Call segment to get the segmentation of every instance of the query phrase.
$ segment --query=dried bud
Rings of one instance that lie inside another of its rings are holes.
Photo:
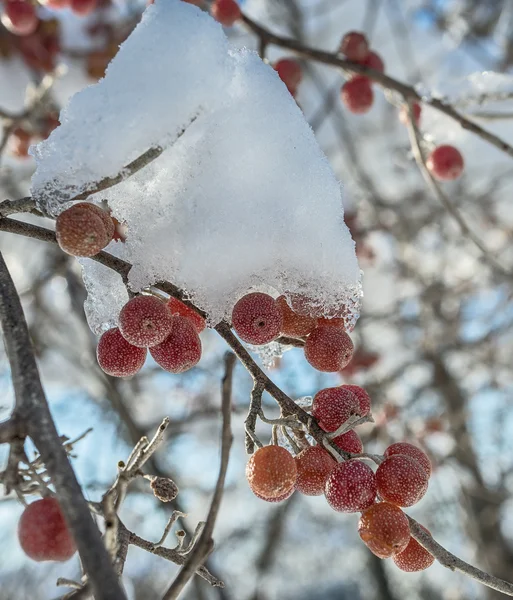
[[[163,502],[168,502],[174,500],[177,496],[179,491],[177,485],[170,479],[163,477],[154,477],[150,484],[154,494],[157,498]]]

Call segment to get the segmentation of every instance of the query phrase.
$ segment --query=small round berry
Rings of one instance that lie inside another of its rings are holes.
[[[4,7],[4,11],[1,18],[2,24],[13,34],[21,36],[26,36],[30,35],[36,31],[38,24],[38,19],[35,7],[32,3],[24,0],[7,0]]]
[[[343,434],[334,438],[333,441],[338,447],[341,450],[355,454],[359,454],[363,452],[363,445],[361,440],[357,433],[353,429]]]
[[[357,398],[351,391],[341,387],[324,388],[316,393],[313,399],[312,410],[312,414],[317,420],[320,426],[324,431],[331,432],[335,431],[353,415],[359,414],[359,406]]]
[[[279,296],[276,301],[278,307],[281,311],[283,320],[281,331],[282,335],[293,337],[303,337],[311,333],[317,324],[317,320],[315,318],[298,314],[290,308],[286,300],[285,296]]]
[[[294,96],[301,81],[302,77],[302,70],[300,65],[295,59],[280,59],[274,64],[274,68],[280,78],[285,84],[289,92]]]
[[[361,387],[356,385],[350,384],[345,384],[341,386],[341,387],[350,391],[357,397],[360,409],[360,414],[362,417],[368,415],[371,409],[371,403],[369,394]]]
[[[345,82],[341,89],[341,98],[343,103],[349,111],[355,114],[365,114],[371,109],[374,99],[374,95],[370,81],[367,77],[357,76]]]
[[[288,492],[282,495],[275,498],[267,498],[259,494],[253,489],[251,490],[256,497],[267,502],[272,503],[278,503],[283,501],[286,500],[292,496],[295,491],[295,488],[291,488]]]
[[[171,297],[168,302],[168,307],[173,315],[178,315],[183,316],[187,318],[192,322],[196,329],[197,333],[201,333],[206,327],[206,322],[204,318],[191,308],[186,305],[177,298]]]
[[[371,51],[367,56],[361,63],[361,64],[378,72],[383,73],[385,69],[384,63],[381,57],[375,52]]]
[[[416,539],[412,536],[405,550],[393,556],[394,562],[398,568],[406,572],[416,572],[424,570],[430,567],[433,563],[435,559],[429,552],[418,543]],[[426,533],[430,535],[430,532],[425,527],[421,526]]]
[[[174,481],[166,477],[159,477],[155,476],[151,481],[150,486],[156,498],[163,502],[169,502],[173,500],[177,497],[179,490],[177,486]]]
[[[63,212],[56,218],[56,235],[58,243],[63,251],[73,256],[91,257],[99,253],[109,242],[105,227],[101,218],[88,209],[73,206]]]
[[[421,106],[418,102],[414,102],[412,106],[413,117],[416,125],[418,126],[420,122],[421,112],[422,111]],[[400,110],[399,115],[399,120],[403,125],[407,125],[409,121],[409,116],[407,108],[403,105]]]
[[[381,559],[389,558],[403,551],[408,545],[410,538],[410,530],[408,520],[406,516],[400,508],[392,504],[385,502],[380,502],[369,507],[361,515],[358,526],[358,531],[361,539],[372,552]]]
[[[426,161],[426,165],[431,173],[437,180],[444,181],[448,181],[458,179],[462,174],[464,167],[464,159],[460,152],[454,147],[450,145],[441,145],[434,149]]]
[[[431,462],[426,453],[415,445],[405,442],[398,442],[389,446],[384,453],[385,458],[394,455],[405,455],[419,462],[426,472],[429,478],[431,476],[432,468]]]
[[[352,31],[345,34],[340,45],[340,52],[346,56],[349,61],[359,62],[363,61],[369,54],[369,44],[367,38],[363,33]]]
[[[354,348],[352,341],[348,334],[343,330],[339,328],[330,326],[322,326],[316,328],[307,338],[304,348],[305,357],[308,362],[316,369],[323,372],[335,372],[340,370],[346,366],[351,360],[353,354]]]
[[[92,12],[97,6],[99,0],[70,0],[70,4],[71,10],[75,13],[79,15],[84,16]]]
[[[385,459],[379,466],[376,472],[376,479],[378,486],[378,492],[382,499],[391,503],[404,507],[408,507],[417,503],[426,493],[428,486],[428,476],[423,466],[416,460],[405,455],[395,454]]]
[[[187,317],[179,316],[172,316],[172,324],[171,331],[167,338],[161,343],[150,348],[150,353],[157,364],[167,371],[177,374],[188,370],[194,367],[201,359],[202,348],[201,341],[193,323]]]
[[[375,502],[377,490],[375,475],[371,468],[366,464],[359,460],[349,460],[349,461],[337,464],[330,474],[326,482],[325,489],[325,495],[328,502],[333,509],[340,512],[360,512],[366,509]]]
[[[72,205],[75,207],[84,208],[91,211],[95,214],[100,217],[105,227],[106,233],[110,243],[113,237],[115,232],[115,225],[113,220],[109,213],[98,206],[90,202],[82,202]]]
[[[249,293],[237,301],[233,309],[232,314],[232,324],[238,336],[245,342],[256,345],[260,345],[268,343],[278,337],[282,327],[283,321],[282,314],[275,299],[265,293]]]
[[[236,21],[240,19],[241,15],[241,11],[239,6],[235,0],[215,0],[211,6],[211,13],[215,20],[224,26],[229,27],[233,26]]]
[[[254,493],[266,499],[276,499],[289,493],[294,488],[297,478],[297,470],[296,463],[292,455],[285,448],[275,445],[271,445],[260,448],[251,456],[246,468],[246,476],[249,484]]]
[[[136,374],[142,367],[145,361],[147,349],[137,347],[129,343],[122,335],[119,328],[112,328],[104,333],[100,338],[97,349],[97,358],[100,368],[109,375],[117,377],[127,377]]]
[[[329,475],[337,463],[333,457],[324,449],[318,446],[312,446],[301,451],[295,458],[297,469],[297,474],[296,489],[304,495],[313,496],[323,495],[326,481]]]
[[[119,328],[124,338],[131,344],[138,347],[145,348],[157,345],[164,341],[171,332],[173,324],[173,318],[167,305],[158,298],[150,295],[141,295],[132,298],[125,304],[121,310],[119,317]]]
[[[21,547],[27,556],[36,561],[66,561],[76,553],[76,546],[73,538],[68,528],[58,500],[54,497],[47,497],[31,503],[25,509],[21,516],[18,526],[18,536]]]

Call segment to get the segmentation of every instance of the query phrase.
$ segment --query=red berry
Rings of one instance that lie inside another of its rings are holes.
[[[251,456],[246,468],[246,476],[249,484],[254,493],[265,499],[277,499],[289,493],[294,488],[297,478],[297,470],[296,463],[292,455],[285,448],[275,445],[272,445],[260,448]]]
[[[426,162],[427,167],[431,173],[437,180],[444,181],[454,180],[460,177],[464,168],[464,159],[460,152],[454,147],[450,145],[441,145],[433,150]]]
[[[83,16],[88,14],[92,12],[97,6],[98,0],[70,0],[71,10],[76,13]]]
[[[12,33],[16,35],[25,36],[34,33],[38,25],[38,19],[35,7],[32,3],[24,0],[7,0],[5,3],[4,12],[1,18],[3,25]]]
[[[278,337],[282,327],[283,321],[282,314],[275,300],[269,295],[262,293],[250,293],[240,299],[235,305],[232,312],[232,324],[238,336],[244,341],[251,344],[258,345],[266,344]]]
[[[398,454],[407,456],[418,461],[424,469],[429,477],[430,477],[432,470],[431,462],[426,453],[415,445],[405,442],[398,442],[389,446],[384,453],[384,455],[387,459],[390,456]]]
[[[418,126],[420,122],[421,110],[421,105],[415,101],[412,106],[413,117],[416,124]],[[399,120],[403,125],[407,125],[409,121],[408,110],[403,104],[399,113]]]
[[[181,316],[172,316],[172,327],[169,336],[161,343],[150,348],[150,353],[156,363],[165,370],[175,374],[184,372],[194,367],[200,361],[202,349],[201,341],[193,323],[188,318]]]
[[[366,77],[357,76],[345,82],[341,89],[341,97],[342,101],[349,111],[355,114],[363,114],[368,112],[372,106],[374,99],[374,94],[372,89],[370,80]]]
[[[369,46],[367,38],[363,33],[352,31],[345,34],[340,45],[340,52],[346,56],[349,61],[359,62],[363,61],[369,54]]]
[[[120,313],[119,318],[119,328],[124,338],[132,345],[143,348],[154,346],[164,341],[171,332],[173,321],[171,313],[166,304],[154,296],[146,295],[141,295],[131,299],[125,304]]]
[[[345,319],[343,318],[328,318],[322,317],[318,319],[317,325],[320,326],[332,326],[336,327],[345,328]]]
[[[417,542],[415,538],[411,537],[407,547],[401,552],[393,556],[394,563],[402,570],[406,572],[415,572],[424,570],[430,567],[435,560],[433,556]],[[430,535],[430,532],[425,527],[421,526],[426,533]]]
[[[58,501],[55,497],[47,497],[28,504],[21,516],[18,526],[18,536],[21,547],[27,556],[36,561],[66,561],[76,553],[76,545],[66,523]]]
[[[293,487],[286,493],[282,495],[275,498],[267,498],[259,494],[253,489],[252,490],[253,494],[260,499],[270,503],[278,503],[283,501],[291,497],[295,490],[295,488]]]
[[[370,413],[371,407],[371,403],[369,394],[361,387],[356,385],[349,384],[345,384],[341,386],[341,387],[350,391],[357,397],[360,409],[360,415],[365,416]]]
[[[276,303],[282,314],[283,323],[281,329],[281,333],[286,336],[295,337],[303,337],[311,333],[316,326],[317,322],[316,318],[298,314],[290,308],[284,295],[277,298]]]
[[[168,302],[168,307],[173,315],[178,315],[186,317],[192,322],[196,329],[197,333],[201,333],[205,329],[206,325],[205,319],[195,311],[176,298],[171,297]]]
[[[359,406],[357,398],[351,391],[340,387],[323,388],[316,393],[313,399],[312,414],[317,420],[320,426],[324,431],[331,432],[335,431],[353,415],[359,414]]]
[[[334,438],[333,441],[338,447],[341,450],[355,454],[360,454],[363,450],[363,445],[361,440],[357,433],[353,429],[343,434]]]
[[[301,451],[295,458],[297,469],[297,474],[296,489],[303,494],[310,496],[317,496],[323,494],[326,481],[330,473],[337,464],[334,458],[324,449],[318,446],[312,446]]]
[[[40,3],[50,9],[60,9],[69,6],[70,0],[39,0]]]
[[[377,492],[376,479],[372,469],[366,464],[359,460],[349,460],[349,461],[337,464],[330,474],[326,482],[325,491],[325,495],[328,502],[333,509],[340,512],[359,512],[364,510],[374,504]]]
[[[383,73],[385,69],[384,62],[378,54],[374,52],[369,52],[368,56],[361,62],[361,64],[376,71]]]
[[[88,257],[98,254],[109,242],[106,229],[101,218],[88,208],[84,208],[73,206],[60,214],[56,220],[56,238],[61,249],[70,255]]]
[[[418,502],[426,493],[428,485],[428,476],[423,466],[416,460],[405,455],[397,454],[385,459],[379,466],[376,472],[376,477],[379,494],[383,500],[405,507],[411,506]]]
[[[112,328],[104,333],[100,338],[97,349],[97,357],[98,363],[102,370],[109,375],[117,377],[127,377],[136,374],[143,366],[147,353],[145,348],[139,348],[126,341],[118,328]]]
[[[113,237],[115,232],[115,227],[114,222],[112,218],[109,213],[98,206],[90,202],[81,202],[74,205],[72,205],[76,208],[83,208],[89,210],[94,214],[100,217],[105,227],[106,233],[110,243]],[[59,123],[55,126],[57,126],[61,123]]]
[[[354,347],[350,337],[345,331],[339,328],[330,326],[319,326],[308,337],[304,346],[305,358],[315,369],[325,372],[335,372],[345,367],[350,361],[353,355]]]
[[[389,558],[403,551],[408,545],[410,538],[410,530],[408,521],[406,516],[400,508],[386,502],[381,502],[371,506],[364,511],[359,520],[358,531],[361,539],[374,554],[382,559]]]
[[[274,68],[280,78],[285,84],[292,95],[295,95],[302,78],[302,70],[300,65],[295,59],[281,59],[274,64]]]
[[[241,11],[239,6],[235,0],[215,0],[211,6],[211,13],[215,20],[216,20],[225,27],[231,27],[241,16]]]

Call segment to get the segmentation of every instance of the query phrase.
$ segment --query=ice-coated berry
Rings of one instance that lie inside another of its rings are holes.
[[[371,404],[370,397],[366,390],[359,386],[351,384],[345,384],[341,386],[341,387],[350,391],[356,396],[359,403],[360,415],[365,416],[369,414],[371,409]]]
[[[189,319],[194,325],[196,329],[197,333],[201,333],[205,329],[206,325],[205,319],[194,310],[186,305],[177,298],[171,297],[168,302],[168,306],[170,310],[173,315],[178,315],[183,316]]]
[[[73,206],[63,212],[56,218],[56,235],[57,241],[62,250],[67,253],[74,256],[90,257],[99,253],[109,242],[107,232],[101,218],[89,209]]]
[[[369,54],[369,44],[365,35],[360,32],[352,31],[345,34],[340,45],[340,52],[346,56],[349,61],[359,62],[363,61]]]
[[[458,149],[450,145],[441,145],[434,149],[427,159],[426,164],[428,169],[437,180],[444,181],[448,181],[458,179],[462,174],[464,167],[464,159]]]
[[[300,338],[310,334],[317,325],[317,319],[304,315],[300,315],[291,309],[286,300],[285,296],[279,296],[276,301],[278,307],[281,311],[283,321],[281,329],[281,333],[286,336],[295,337]]]
[[[430,567],[435,560],[433,556],[417,542],[413,535],[405,549],[405,550],[393,556],[394,562],[398,568],[406,572],[416,572],[424,570]],[[430,535],[430,532],[425,527],[421,526],[426,533]]]
[[[258,498],[267,502],[272,503],[278,503],[283,501],[286,500],[292,496],[295,491],[295,488],[291,488],[288,492],[282,495],[275,498],[267,498],[263,496],[258,493],[253,489],[252,490],[253,494]]]
[[[90,210],[95,214],[100,217],[105,227],[106,232],[109,242],[113,238],[115,231],[115,225],[114,221],[108,212],[104,210],[95,204],[88,202],[81,202],[74,205],[74,207],[84,208]]]
[[[346,82],[345,82],[341,89],[341,98],[343,103],[349,111],[355,114],[363,114],[368,112],[372,107],[374,99],[374,95],[370,80],[366,77],[360,76],[356,76]]]
[[[337,464],[334,458],[324,449],[318,446],[312,446],[301,451],[295,458],[297,469],[297,474],[296,489],[304,495],[313,496],[323,495],[326,481],[330,473]]]
[[[315,394],[312,406],[312,415],[318,420],[320,427],[326,431],[331,432],[335,431],[353,415],[359,414],[359,405],[356,396],[349,390],[339,387],[323,388]]]
[[[233,309],[232,314],[232,324],[238,336],[244,341],[250,344],[261,345],[268,343],[278,337],[282,328],[283,320],[282,314],[275,299],[268,295],[263,293],[255,292],[246,295],[238,300]]]
[[[117,377],[127,377],[136,374],[142,367],[145,361],[147,352],[145,348],[139,348],[129,343],[122,335],[119,328],[112,328],[104,333],[100,338],[97,349],[97,357],[98,363],[102,370],[109,375]]]
[[[254,493],[266,499],[277,499],[287,494],[294,488],[297,478],[297,467],[293,456],[285,448],[275,445],[270,445],[258,449],[250,458],[246,467],[246,476],[249,484]]]
[[[406,516],[400,508],[392,504],[385,502],[380,502],[369,507],[362,514],[359,521],[358,530],[361,539],[372,552],[380,558],[384,559],[389,558],[403,551],[408,545],[410,538],[410,530],[408,520]]]
[[[337,327],[327,326],[319,326],[308,337],[304,347],[305,357],[308,362],[316,369],[323,372],[335,372],[340,370],[346,366],[351,360],[353,354],[354,348],[351,338],[344,330]]]
[[[132,298],[125,304],[120,313],[119,318],[119,328],[124,338],[130,343],[135,346],[145,348],[157,345],[164,341],[171,332],[173,324],[173,318],[167,305],[157,297],[150,295],[141,295]]]
[[[351,460],[337,464],[331,472],[326,482],[325,489],[325,495],[328,502],[333,509],[340,512],[360,512],[372,505],[375,501],[377,490],[375,475],[371,468],[366,464],[359,460]]]
[[[333,441],[341,450],[355,454],[360,454],[363,450],[363,445],[361,440],[357,433],[353,429],[343,434],[334,438]]]
[[[167,338],[161,343],[150,348],[150,353],[157,364],[167,371],[177,374],[188,370],[194,367],[200,361],[202,349],[201,341],[194,325],[187,317],[179,316],[172,316],[172,326],[171,331]]]
[[[408,507],[417,503],[425,494],[427,490],[429,478],[424,468],[418,461],[405,455],[395,454],[385,459],[379,466],[376,472],[376,479],[378,486],[378,492],[381,498],[384,500],[402,507]]]
[[[384,452],[384,456],[388,457],[396,454],[405,455],[418,461],[424,469],[429,477],[430,477],[432,470],[431,462],[426,453],[415,445],[405,442],[398,442],[389,446]]]

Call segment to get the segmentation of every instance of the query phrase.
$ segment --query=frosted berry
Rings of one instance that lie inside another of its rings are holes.
[[[454,147],[450,145],[441,145],[434,149],[427,159],[426,163],[427,167],[431,173],[437,180],[444,181],[454,180],[460,177],[464,168],[464,159],[460,152]]]
[[[416,125],[418,126],[420,122],[421,112],[422,111],[421,106],[418,102],[414,102],[412,106],[413,117]],[[408,110],[403,104],[399,113],[399,119],[402,124],[407,125],[409,121]]]
[[[316,369],[323,372],[335,372],[345,367],[350,361],[353,355],[354,347],[351,339],[345,331],[339,328],[330,326],[322,326],[316,328],[308,337],[304,347],[305,357],[308,362]]]
[[[181,316],[172,316],[172,326],[171,331],[167,338],[161,343],[150,348],[150,353],[156,363],[165,370],[175,374],[184,372],[194,367],[200,361],[202,349],[201,341],[193,323],[188,318]]]
[[[163,502],[169,502],[173,500],[178,496],[179,490],[177,486],[174,481],[166,477],[159,477],[155,476],[151,481],[150,485],[153,492],[156,498]]]
[[[126,341],[118,328],[112,328],[104,333],[100,338],[97,349],[97,357],[98,363],[102,370],[109,375],[117,377],[127,377],[136,374],[143,366],[147,353],[145,348],[139,348]]]
[[[130,299],[123,307],[119,316],[119,328],[124,338],[132,345],[143,348],[154,346],[164,341],[171,332],[173,324],[173,318],[167,305],[157,297],[149,295],[141,295]]]
[[[173,315],[178,315],[183,316],[187,318],[192,322],[196,329],[197,333],[201,333],[205,329],[206,325],[205,319],[195,311],[191,308],[186,305],[177,298],[171,297],[168,302],[168,307]]]
[[[322,389],[316,393],[313,399],[312,410],[312,414],[317,420],[320,426],[324,431],[331,432],[335,431],[353,415],[359,414],[359,406],[357,398],[351,391],[341,387],[332,387]]]
[[[302,78],[302,70],[300,65],[295,59],[281,59],[274,64],[274,68],[280,78],[285,84],[292,95],[295,95]]]
[[[361,440],[357,433],[353,429],[343,434],[334,438],[333,441],[338,447],[341,450],[355,454],[359,454],[363,452],[363,445]]]
[[[328,502],[333,509],[340,512],[360,512],[372,505],[375,501],[377,490],[375,475],[371,468],[366,464],[359,460],[350,460],[345,462],[337,464],[330,474],[326,482],[325,489],[325,495]]]
[[[103,223],[105,227],[106,232],[109,242],[113,238],[115,231],[115,224],[112,218],[109,213],[98,206],[90,202],[81,202],[74,205],[75,208],[84,208],[99,216]]]
[[[394,562],[398,568],[406,572],[415,572],[425,570],[431,566],[435,560],[433,555],[432,555],[418,543],[416,539],[412,536],[406,548],[401,552],[393,557]],[[430,535],[430,532],[425,527],[421,526],[426,533]]]
[[[365,35],[359,32],[351,31],[344,35],[340,47],[340,52],[346,56],[349,61],[359,62],[363,61],[369,54],[369,44]]]
[[[361,64],[372,69],[381,73],[383,73],[385,69],[384,63],[381,57],[375,52],[371,51],[363,61],[361,61]]]
[[[95,214],[89,209],[73,206],[60,214],[56,220],[56,235],[58,243],[62,250],[71,255],[76,256],[88,257],[96,255],[107,245],[109,241],[105,227],[101,218]]]
[[[76,553],[76,545],[66,523],[58,501],[55,497],[48,497],[33,502],[27,506],[21,516],[18,526],[18,536],[21,547],[27,556],[36,561],[66,561]]]
[[[297,469],[297,474],[296,489],[303,494],[310,496],[317,496],[323,494],[326,481],[330,473],[337,464],[334,458],[324,449],[318,446],[312,446],[301,451],[295,458]]]
[[[297,478],[297,470],[296,463],[292,455],[285,448],[275,445],[271,445],[260,448],[251,456],[246,468],[246,476],[249,484],[254,493],[266,499],[277,499],[287,494],[294,488]]]
[[[355,114],[363,114],[368,112],[372,106],[374,99],[374,95],[370,80],[366,77],[357,76],[345,82],[341,89],[341,98],[343,103],[349,111]]]
[[[281,329],[281,333],[286,336],[295,337],[303,337],[311,333],[317,324],[317,319],[305,315],[301,315],[292,310],[287,303],[285,296],[281,296],[277,298],[276,303],[282,314],[283,323]]]
[[[36,31],[38,24],[38,19],[35,7],[32,3],[24,0],[6,0],[4,7],[4,11],[1,18],[2,23],[12,34],[23,36],[28,36]]]
[[[215,20],[216,20],[225,27],[231,27],[241,16],[241,11],[239,6],[235,0],[215,0],[211,6],[211,13]]]
[[[295,488],[293,487],[286,493],[282,495],[275,498],[267,498],[263,496],[258,493],[253,489],[252,490],[253,494],[260,499],[270,503],[278,503],[283,501],[289,498],[294,494]]]
[[[345,320],[344,318],[340,318],[334,317],[332,318],[322,317],[318,319],[317,325],[320,326],[332,326],[341,328],[345,328]]]
[[[415,445],[405,442],[398,442],[391,445],[385,450],[384,454],[385,458],[396,454],[405,455],[418,461],[424,469],[429,477],[430,477],[432,470],[431,462],[426,453]]]
[[[410,538],[410,530],[408,520],[406,516],[400,508],[392,504],[385,502],[380,502],[366,509],[361,515],[358,526],[358,531],[361,539],[372,552],[381,559],[389,558],[403,551],[408,545]]]
[[[235,305],[232,312],[232,324],[238,336],[245,342],[256,345],[260,345],[268,343],[278,337],[282,327],[283,321],[282,314],[275,300],[270,296],[266,294],[257,292],[248,294],[240,299]]]
[[[418,461],[405,455],[396,454],[388,457],[380,464],[376,472],[376,479],[378,486],[378,492],[383,500],[405,507],[411,506],[418,502],[425,494],[427,490],[429,478],[424,468]]]
[[[350,391],[357,397],[359,405],[360,410],[359,412],[361,416],[365,416],[370,413],[371,407],[371,403],[369,394],[361,387],[356,385],[350,384],[345,384],[341,386],[341,387]]]
[[[79,15],[84,16],[92,12],[97,6],[99,0],[70,0],[70,6],[73,12]]]

